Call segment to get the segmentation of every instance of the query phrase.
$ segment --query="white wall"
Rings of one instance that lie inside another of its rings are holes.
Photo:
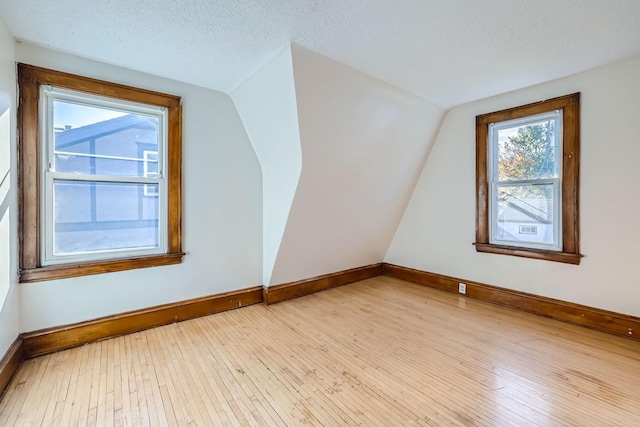
[[[231,95],[262,167],[263,187],[263,283],[269,285],[271,276],[284,231],[302,167],[302,157],[301,153],[291,49],[289,45],[271,61],[233,91]]]
[[[4,355],[11,344],[17,337],[20,331],[19,304],[19,293],[17,289],[17,263],[15,255],[17,251],[16,242],[17,228],[15,220],[17,213],[16,178],[16,91],[14,45],[13,37],[6,28],[4,24],[0,19],[0,358]]]
[[[637,268],[640,252],[637,245],[640,240],[640,198],[637,193],[640,180],[640,136],[637,125],[640,115],[640,57],[559,80],[454,108],[448,113],[412,198],[385,259],[387,262],[610,310],[640,317],[640,285]],[[579,91],[582,93],[581,106],[581,167],[580,200],[581,252],[585,255],[580,266],[476,252],[472,244],[475,238],[475,115],[482,114]]]
[[[222,93],[161,78],[25,44],[17,43],[16,48],[17,61],[183,96],[183,223],[185,260],[179,265],[160,267],[20,285],[22,332],[51,326],[65,324],[141,308],[258,285],[261,281],[262,187],[259,164],[231,99]]]
[[[382,261],[413,188],[443,114],[443,109],[349,67],[293,44],[292,53],[302,155],[302,171],[270,283],[279,284]]]

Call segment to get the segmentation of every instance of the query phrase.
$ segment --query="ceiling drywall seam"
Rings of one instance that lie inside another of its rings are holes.
[[[270,282],[273,268],[285,228],[302,168],[302,160],[293,74],[291,49],[289,45],[272,60],[234,90],[231,95],[261,165],[263,177],[263,285],[268,286]]]

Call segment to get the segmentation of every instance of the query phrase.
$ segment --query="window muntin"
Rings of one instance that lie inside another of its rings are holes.
[[[138,155],[142,147],[154,148],[157,157],[165,151],[167,131],[166,109],[159,107],[110,99],[103,97],[41,85],[42,159],[42,209],[46,214],[41,217],[43,234],[42,265],[52,265],[73,261],[80,262],[140,255],[160,254],[166,252],[166,206],[166,183],[162,173],[163,162],[156,157],[154,164],[156,173],[147,174],[148,160]],[[159,198],[150,200],[142,196],[155,191]]]
[[[489,213],[491,230],[490,243],[494,244],[526,247],[557,251],[562,251],[562,205],[562,171],[560,154],[562,150],[562,111],[557,110],[549,113],[489,124],[489,174],[490,178]],[[539,229],[539,233],[521,233],[518,225],[522,222],[532,223]]]

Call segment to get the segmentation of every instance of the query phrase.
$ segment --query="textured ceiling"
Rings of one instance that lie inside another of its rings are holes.
[[[354,67],[442,106],[447,107],[561,77],[600,65],[640,54],[640,0],[225,0],[0,0],[0,12],[3,20],[17,39],[114,64],[222,91],[228,93],[292,42]]]

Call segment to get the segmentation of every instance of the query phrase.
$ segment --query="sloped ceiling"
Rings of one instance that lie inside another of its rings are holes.
[[[383,259],[407,204],[445,112],[441,108],[336,61],[294,44],[291,49],[302,165],[294,197],[289,206],[280,205],[289,211],[270,278],[264,285],[276,285],[379,262]],[[268,166],[274,168],[287,163],[282,161],[283,154]],[[265,216],[265,228],[271,227]]]
[[[0,0],[0,15],[16,38],[51,48],[229,93],[292,41],[404,89],[439,105],[447,107],[553,79],[640,54],[640,0],[344,0],[107,0],[101,1],[63,0]]]

